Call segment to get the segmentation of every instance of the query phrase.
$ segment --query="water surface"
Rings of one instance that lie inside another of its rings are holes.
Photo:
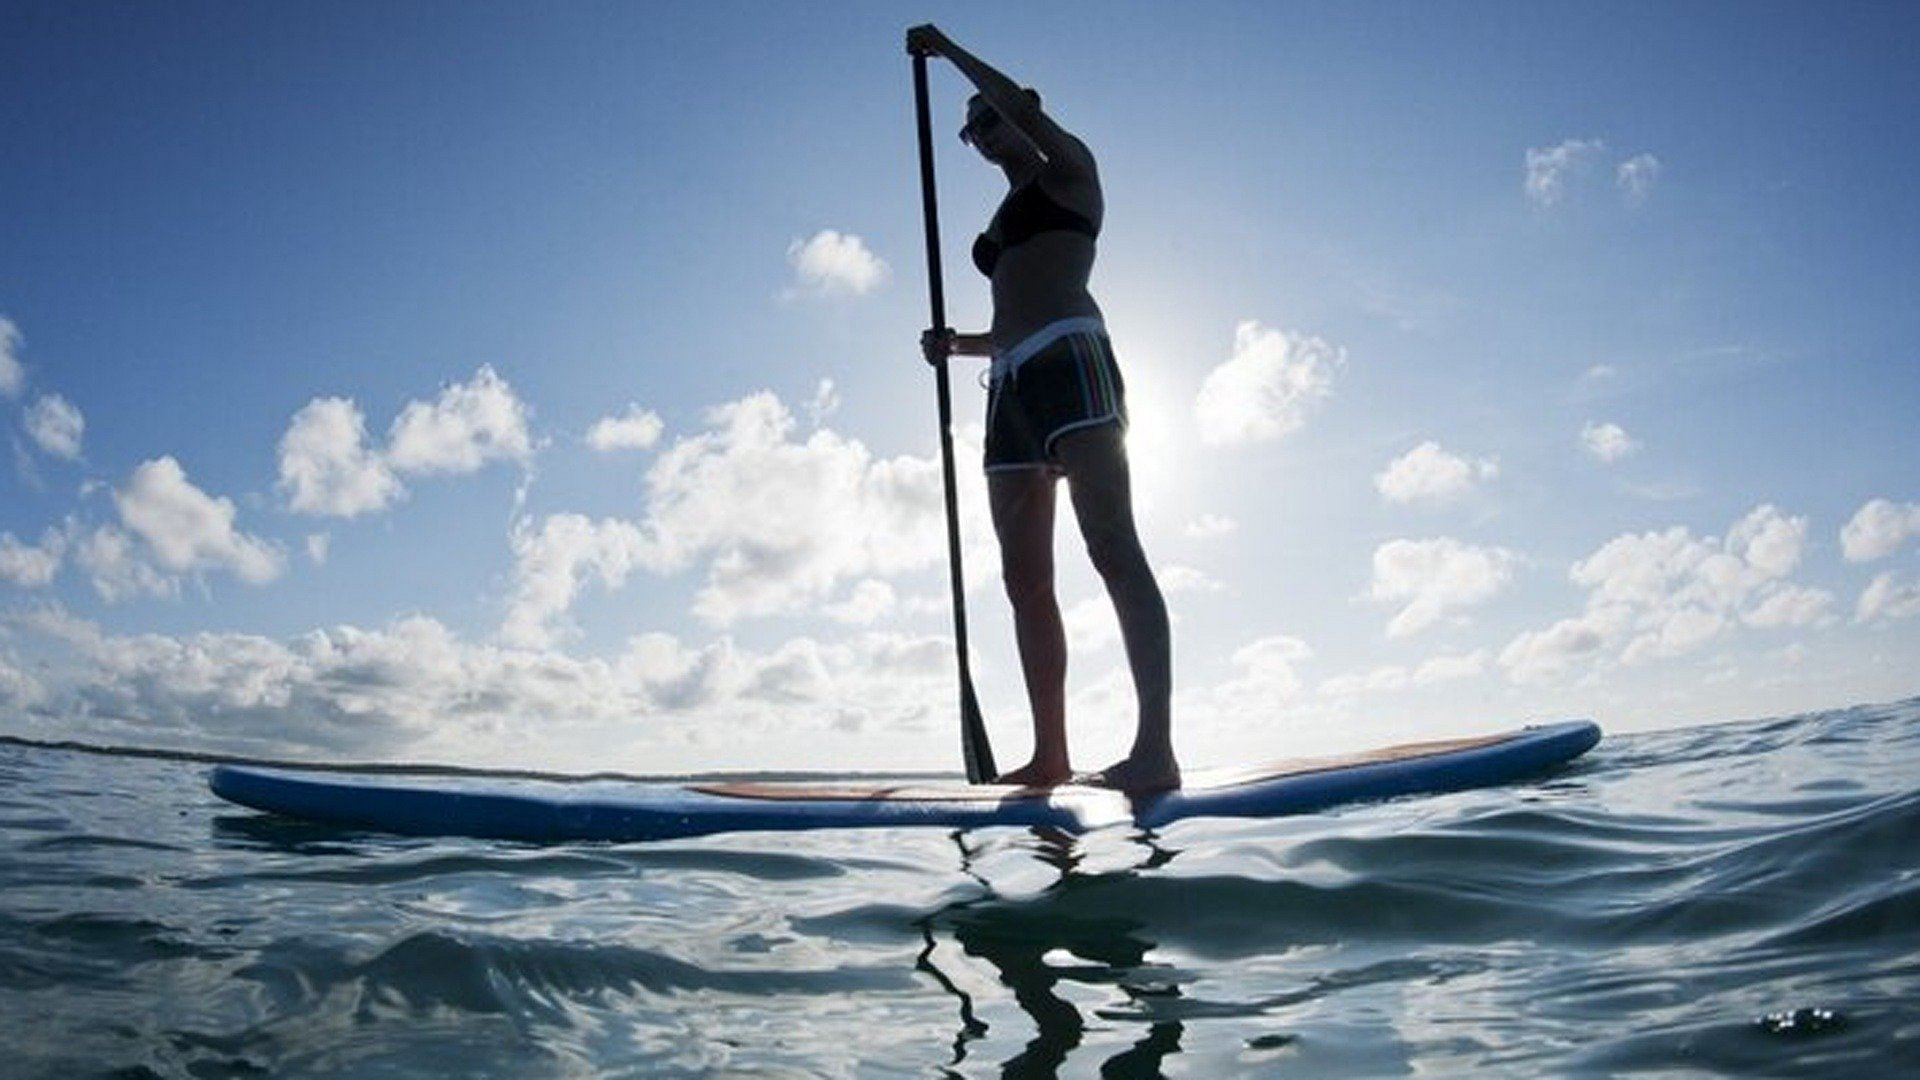
[[[227,806],[206,793],[203,764],[14,745],[0,746],[0,1029],[7,1032],[6,1076],[837,1076],[1151,1075],[1920,1076],[1920,701],[1808,716],[1611,738],[1571,767],[1526,784],[1268,821],[1185,821],[1151,834],[1123,826],[1074,838],[1009,829],[754,834],[646,844],[537,845],[392,837],[302,826]]]

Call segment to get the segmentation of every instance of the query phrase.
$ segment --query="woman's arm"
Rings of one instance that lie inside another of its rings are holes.
[[[929,24],[909,29],[907,37],[907,48],[914,55],[944,56],[977,88],[988,105],[1032,142],[1051,163],[1063,159],[1091,164],[1091,155],[1082,143],[1047,116],[1030,94],[1011,79],[954,42],[935,26]]]
[[[949,330],[926,330],[922,337],[923,354],[930,365],[952,355],[990,357],[993,353],[992,340],[989,334],[962,334]]]

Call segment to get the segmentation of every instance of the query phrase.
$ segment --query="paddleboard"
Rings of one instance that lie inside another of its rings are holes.
[[[1181,789],[1136,799],[1108,789],[1069,784],[1047,789],[965,784],[707,783],[501,778],[234,766],[215,766],[208,779],[214,794],[233,803],[294,819],[362,830],[541,842],[661,840],[729,832],[915,826],[966,828],[994,826],[1049,827],[1078,832],[1126,822],[1146,829],[1193,817],[1269,817],[1313,812],[1348,803],[1505,784],[1530,777],[1571,760],[1598,744],[1601,729],[1591,721],[1566,721],[1484,737],[1402,745],[1361,754],[1193,773]]]

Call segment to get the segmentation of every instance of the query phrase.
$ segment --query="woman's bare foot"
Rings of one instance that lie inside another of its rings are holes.
[[[1024,766],[1001,774],[994,779],[995,784],[1026,787],[1045,788],[1054,787],[1067,781],[1071,775],[1071,768],[1064,764],[1054,766],[1038,762],[1030,762]]]
[[[1176,761],[1170,753],[1145,755],[1137,753],[1094,775],[1090,781],[1098,786],[1113,788],[1130,795],[1144,795],[1176,789],[1181,786],[1181,774]]]

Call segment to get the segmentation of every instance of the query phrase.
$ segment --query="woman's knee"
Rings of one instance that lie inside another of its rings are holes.
[[[1017,610],[1036,604],[1055,603],[1053,573],[1051,564],[1038,564],[1030,560],[1006,559],[1002,565],[1002,582],[1011,605]]]
[[[1091,530],[1084,537],[1087,553],[1097,573],[1106,581],[1124,580],[1148,571],[1146,557],[1136,534],[1131,528],[1115,526],[1110,528]]]

